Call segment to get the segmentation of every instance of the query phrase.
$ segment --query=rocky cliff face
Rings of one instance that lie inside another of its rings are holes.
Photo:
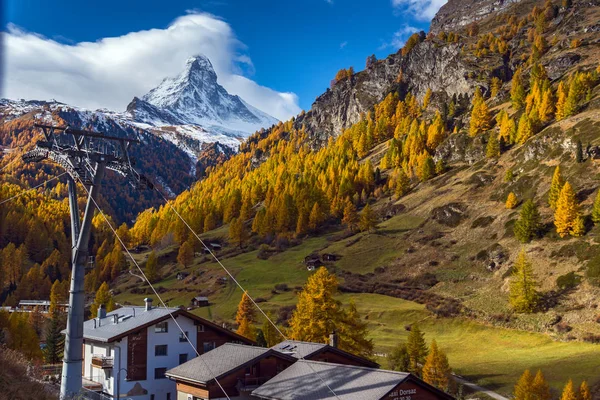
[[[433,41],[425,41],[417,44],[407,56],[397,53],[377,62],[371,67],[337,83],[316,99],[310,111],[296,119],[296,128],[305,126],[317,143],[325,141],[331,136],[337,136],[346,128],[359,120],[361,114],[370,111],[374,104],[380,101],[391,91],[398,90],[402,93],[411,92],[421,99],[429,87],[437,96],[448,97],[464,93],[471,94],[479,83],[467,77],[476,68],[468,63],[457,44],[442,45]],[[402,82],[397,81],[402,70]]]
[[[436,34],[441,31],[449,32],[458,30],[465,27],[469,24],[483,19],[495,13],[501,12],[511,5],[524,0],[449,0],[446,4],[442,6],[431,22],[430,31]]]

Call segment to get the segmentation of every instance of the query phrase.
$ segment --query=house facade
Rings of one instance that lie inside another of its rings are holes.
[[[167,376],[177,383],[177,400],[205,400],[220,399],[243,400],[252,398],[251,392],[297,361],[292,357],[267,348],[228,343],[166,372]]]
[[[84,357],[82,370],[83,386],[114,398],[133,398],[141,400],[170,400],[176,398],[176,385],[165,376],[166,371],[196,357],[197,353],[202,354],[229,342],[253,344],[253,342],[228,330],[181,309],[152,307],[151,300],[146,298],[146,305],[142,307],[124,307],[107,314],[101,306],[97,317],[84,323]]]

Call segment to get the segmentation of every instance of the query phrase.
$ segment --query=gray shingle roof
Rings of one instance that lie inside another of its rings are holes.
[[[100,321],[100,325],[93,320],[88,320],[84,322],[84,338],[104,342],[110,342],[114,338],[127,332],[134,330],[139,327],[150,324],[154,321],[162,319],[172,313],[179,311],[177,308],[172,308],[154,307],[147,311],[142,307],[135,307],[127,306],[108,313],[107,316]],[[115,325],[113,315],[118,315],[120,321]],[[176,325],[168,328],[177,329]]]
[[[174,368],[167,371],[166,375],[175,378],[179,378],[190,381],[205,383],[224,375],[255,359],[259,358],[272,350],[268,348],[259,347],[229,343],[226,343],[204,354]]]
[[[298,359],[309,359],[314,355],[323,351],[331,351],[355,360],[359,362],[362,365],[369,367],[378,367],[379,365],[375,362],[331,346],[328,344],[291,340],[287,340],[272,347],[274,350]]]
[[[275,350],[282,353],[287,354],[298,359],[307,357],[328,346],[326,344],[310,342],[306,342],[291,340],[287,340],[272,347]]]
[[[265,399],[288,400],[335,400],[336,396],[341,400],[373,400],[380,399],[411,374],[384,370],[372,368],[352,366],[303,360],[298,361],[252,392],[252,395]],[[323,381],[335,392],[335,396],[328,388]]]

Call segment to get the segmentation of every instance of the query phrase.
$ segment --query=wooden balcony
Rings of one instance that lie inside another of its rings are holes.
[[[95,367],[104,369],[113,368],[113,357],[108,357],[100,355],[93,355],[92,358],[92,366]]]

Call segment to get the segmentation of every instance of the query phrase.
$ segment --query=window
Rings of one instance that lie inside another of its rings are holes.
[[[156,345],[155,348],[155,356],[167,356],[167,345]]]
[[[154,373],[154,378],[158,380],[159,379],[165,379],[166,377],[165,375],[167,368],[155,368]]]
[[[166,400],[171,400],[171,394],[169,391],[167,394]]]
[[[111,357],[112,353],[112,347],[109,346],[107,349],[107,354],[106,352],[107,357]]]
[[[151,400],[155,400],[155,395],[153,394],[151,394],[150,398]]]
[[[180,365],[186,362],[187,362],[188,358],[188,354],[186,353],[182,353],[184,354],[179,354],[179,363]]]
[[[198,325],[197,326],[197,332],[204,332],[204,325],[200,324]]]
[[[92,344],[94,343],[90,344],[90,352],[93,356],[94,352],[94,344]]]
[[[167,333],[168,331],[168,323],[166,320],[165,322],[161,322],[155,325],[155,333]]]
[[[215,342],[204,342],[203,345],[203,349],[204,353],[208,352],[214,349],[216,346]]]
[[[187,339],[185,338],[189,338],[189,335],[187,331],[185,331],[185,336],[184,333],[180,333],[179,338],[179,342],[187,342]]]

